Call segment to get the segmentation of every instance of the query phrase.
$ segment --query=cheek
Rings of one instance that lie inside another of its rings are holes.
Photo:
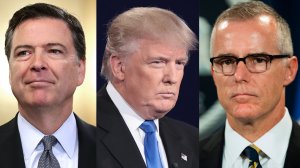
[[[19,81],[20,83],[22,80],[22,76],[24,76],[26,72],[26,68],[23,64],[21,65],[11,64],[9,70],[9,79],[11,84]]]
[[[258,82],[257,83],[258,87],[260,87],[262,92],[266,92],[265,93],[267,97],[268,95],[271,100],[273,94],[274,97],[277,94],[281,94],[281,93],[284,88],[284,72],[282,71],[273,71],[275,72],[271,72],[270,75],[264,77],[263,79],[257,81],[260,81]]]
[[[214,81],[216,89],[217,89],[217,93],[219,97],[219,99],[224,98],[222,97],[226,96],[227,89],[228,91],[229,90],[231,89],[228,89],[227,88],[226,80],[221,79],[221,77],[214,77]]]

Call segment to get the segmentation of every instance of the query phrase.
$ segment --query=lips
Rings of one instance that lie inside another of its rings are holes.
[[[173,98],[176,94],[173,92],[161,92],[158,94],[164,98]]]
[[[246,96],[255,96],[253,94],[245,93],[235,93],[235,95],[234,93],[232,97]]]
[[[40,83],[45,83],[54,84],[54,82],[50,80],[46,80],[42,79],[40,80],[31,80],[25,81],[25,84],[29,84]]]
[[[231,99],[233,99],[238,102],[241,103],[245,103],[249,101],[251,99],[249,98],[258,97],[254,94],[250,93],[234,93],[231,97]]]
[[[47,87],[54,84],[54,81],[46,79],[32,79],[34,80],[29,80],[25,81],[25,84],[33,88],[42,88]]]

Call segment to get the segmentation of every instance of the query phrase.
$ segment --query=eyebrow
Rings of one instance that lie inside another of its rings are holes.
[[[239,58],[238,56],[232,53],[228,53],[224,54],[220,54],[216,56],[213,57],[227,57],[225,56],[229,57],[227,56],[235,57]],[[260,54],[272,55],[274,54],[270,54],[266,52],[258,52],[256,53],[250,53],[242,57],[241,58],[242,58],[253,55]]]
[[[163,60],[166,61],[171,59],[169,57],[161,56],[155,56],[149,59],[152,60]],[[174,61],[184,61],[188,62],[189,61],[189,57],[187,56],[183,57],[185,58],[179,58]]]
[[[14,52],[20,48],[27,48],[28,49],[29,48],[30,49],[34,47],[30,45],[19,45],[15,47],[13,51],[14,51]]]
[[[63,44],[57,43],[48,43],[44,45],[41,46],[43,47],[47,47],[60,46],[61,47],[65,50],[67,50],[67,49]],[[19,45],[15,47],[13,51],[15,52],[17,50],[21,48],[31,49],[35,48],[31,45]]]
[[[234,54],[230,53],[225,53],[227,54],[220,54],[216,56],[214,56],[211,58],[218,57],[226,57],[231,56],[238,57]]]
[[[45,46],[47,47],[58,46],[62,47],[64,50],[68,50],[67,49],[63,44],[59,43],[47,43]]]

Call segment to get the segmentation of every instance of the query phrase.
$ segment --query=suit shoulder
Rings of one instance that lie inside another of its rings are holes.
[[[202,140],[200,136],[200,144],[199,142],[200,148],[204,147],[202,148],[207,147],[211,147],[217,144],[222,144],[224,140],[224,128],[222,128],[211,135],[203,139]]]
[[[9,137],[9,135],[14,133],[17,132],[18,129],[17,122],[16,118],[13,119],[3,125],[0,126],[0,142],[7,137]]]
[[[290,140],[290,145],[292,145],[294,149],[298,149],[296,150],[300,151],[300,127],[298,123],[294,122],[293,123],[292,130]]]
[[[168,128],[181,133],[186,134],[190,134],[198,137],[199,132],[197,127],[195,127],[182,121],[177,120],[169,117],[165,117],[161,119],[160,120],[160,125],[165,126],[169,127]]]
[[[77,126],[79,131],[82,131],[86,133],[91,135],[95,135],[96,133],[96,127],[88,123],[81,119],[75,114],[76,122],[77,122]]]

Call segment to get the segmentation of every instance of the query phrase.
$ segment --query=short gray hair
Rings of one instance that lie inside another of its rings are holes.
[[[187,51],[190,51],[196,48],[197,40],[196,36],[183,20],[171,11],[155,7],[135,7],[118,15],[108,26],[107,35],[107,41],[103,58],[101,73],[107,80],[112,80],[112,75],[110,67],[109,59],[112,55],[116,55],[120,56],[125,57],[135,52],[138,48],[137,41],[141,39],[158,40],[163,42],[166,41],[174,41],[182,46],[187,48]]]
[[[274,18],[277,26],[277,43],[279,51],[283,54],[293,55],[293,47],[290,30],[288,23],[271,7],[260,1],[249,1],[251,2],[247,2],[239,3],[226,10],[220,14],[215,23],[213,30],[213,33],[218,24],[226,20],[229,21],[243,21],[251,19],[261,15],[268,15]],[[211,45],[212,43],[212,37],[211,39]],[[212,49],[212,44],[211,47]]]

